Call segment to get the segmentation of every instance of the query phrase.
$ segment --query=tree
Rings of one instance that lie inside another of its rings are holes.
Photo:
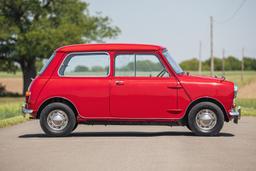
[[[256,70],[256,59],[248,57],[244,57],[244,66],[245,68],[243,69],[248,70]]]
[[[98,72],[106,70],[102,67],[100,66],[93,66],[91,69],[92,72]]]
[[[160,63],[156,62],[156,63],[149,60],[139,60],[137,61],[136,62],[136,70],[139,71],[160,71],[162,69],[162,65]]]
[[[225,70],[241,70],[241,61],[233,56],[228,56],[225,60]]]
[[[10,60],[3,60],[5,61],[0,61],[0,71],[6,71],[14,73],[19,69],[17,65],[14,64],[16,63],[14,63]]]
[[[217,71],[221,71],[222,69],[222,59],[217,57],[214,57],[214,70]],[[210,65],[211,59],[210,58],[208,59],[207,60],[203,62],[203,65],[209,66],[210,69]]]
[[[186,60],[180,63],[180,65],[182,68],[183,69],[187,71],[194,71],[198,70],[198,67],[199,63],[198,59],[194,58],[191,58],[193,59]]]
[[[88,8],[88,4],[79,0],[28,0],[0,0],[0,23],[1,27],[0,32],[0,61],[9,61],[18,63],[20,65],[23,75],[23,94],[25,93],[31,81],[36,75],[36,60],[46,58],[52,53],[54,49],[64,45],[82,43],[88,43],[93,41],[98,42],[102,42],[106,38],[115,38],[120,32],[119,28],[111,25],[111,20],[107,17],[102,16],[99,14],[95,16],[90,16]]]
[[[85,72],[89,71],[89,68],[87,66],[79,65],[75,67],[74,72]]]

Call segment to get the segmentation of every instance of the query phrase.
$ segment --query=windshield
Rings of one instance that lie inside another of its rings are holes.
[[[182,69],[171,56],[167,50],[166,48],[164,51],[163,49],[163,54],[168,61],[169,63],[172,67],[174,71],[178,74],[179,74],[184,72]]]
[[[41,75],[45,70],[55,55],[55,52],[54,52],[47,61],[44,65],[39,72],[39,75]]]

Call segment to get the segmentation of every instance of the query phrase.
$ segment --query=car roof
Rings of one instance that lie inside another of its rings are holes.
[[[122,51],[129,50],[159,50],[164,48],[165,47],[155,45],[143,44],[125,44],[121,43],[115,44],[106,43],[104,44],[77,44],[65,46],[58,48],[57,51],[68,52],[73,52],[90,51],[101,51],[118,50],[124,50]]]

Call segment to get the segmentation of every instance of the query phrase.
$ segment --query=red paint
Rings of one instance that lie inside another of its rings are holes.
[[[126,44],[81,44],[62,47],[56,50],[56,55],[43,73],[35,78],[30,88],[31,94],[27,102],[26,107],[33,110],[33,118],[37,117],[40,106],[49,99],[60,98],[67,100],[74,105],[78,112],[78,121],[83,121],[91,119],[110,120],[146,120],[167,122],[180,120],[185,116],[190,104],[199,99],[212,99],[219,103],[224,109],[226,115],[229,121],[232,117],[228,114],[232,107],[234,95],[234,83],[216,78],[195,76],[183,74],[176,74],[162,54],[163,47],[150,45]],[[60,77],[58,74],[58,69],[67,55],[72,52],[96,52],[100,51],[107,52],[110,56],[110,72],[108,77]],[[114,60],[116,55],[121,53],[151,53],[157,56],[170,74],[170,78],[162,77],[114,77]]]

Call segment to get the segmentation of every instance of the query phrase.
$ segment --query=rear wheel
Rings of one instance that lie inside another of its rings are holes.
[[[72,109],[67,105],[62,103],[56,102],[48,105],[43,109],[40,115],[40,123],[41,127],[46,134],[50,136],[66,136],[70,134],[72,132],[76,125],[76,118],[74,113]]]
[[[191,128],[192,132],[196,134],[196,135],[205,136],[213,136],[219,134],[219,133],[223,126],[224,122],[224,116],[222,110],[216,104],[209,102],[202,102],[197,104],[190,110],[188,117],[188,127]]]

